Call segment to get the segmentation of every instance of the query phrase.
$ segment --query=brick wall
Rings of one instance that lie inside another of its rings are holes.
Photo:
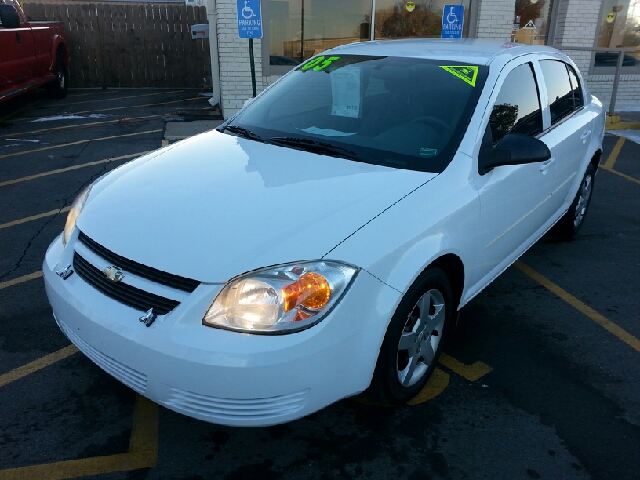
[[[508,41],[510,39],[515,15],[515,0],[480,0],[478,14],[477,38],[483,38],[496,39]]]
[[[640,107],[640,75],[621,75],[616,100],[615,109],[618,110],[627,107]],[[586,78],[590,93],[596,96],[602,101],[605,108],[608,109],[613,86],[613,75],[588,75]]]
[[[564,0],[559,4],[556,28],[555,45],[583,47],[593,47],[595,35],[597,31],[599,20],[600,8],[602,0]],[[569,51],[564,51],[576,64],[583,74],[587,73],[589,68],[592,54],[588,52]]]
[[[221,107],[224,118],[228,118],[237,112],[243,105],[246,100],[252,97],[252,85],[249,55],[249,39],[239,39],[237,31],[237,23],[236,0],[216,0],[219,59],[221,87]],[[262,75],[261,46],[261,40],[257,38],[254,42],[254,55],[256,75],[256,88],[258,93],[262,91],[268,82]]]

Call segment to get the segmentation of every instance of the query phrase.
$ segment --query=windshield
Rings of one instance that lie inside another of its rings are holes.
[[[328,55],[312,58],[276,83],[220,130],[255,140],[380,165],[439,173],[447,166],[461,140],[485,81],[489,67],[413,58],[348,55]]]

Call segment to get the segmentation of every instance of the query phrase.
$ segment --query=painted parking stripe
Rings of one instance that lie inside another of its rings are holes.
[[[609,169],[603,168],[603,169],[608,171],[625,179],[631,181],[640,185],[640,180],[625,174],[613,169]]]
[[[200,99],[204,99],[206,97],[194,97],[190,98],[182,99],[172,101],[139,105],[123,106],[113,107],[101,109],[96,109],[78,112],[74,112],[73,115],[93,114],[93,113],[127,109],[128,110],[136,108],[155,107],[183,102],[192,101]],[[46,117],[31,117],[27,119],[21,119],[21,121],[29,121],[33,122],[34,119],[41,118],[48,118]]]
[[[38,271],[30,274],[19,277],[8,281],[0,282],[0,290],[19,284],[35,279],[39,278],[43,276],[43,271]]]
[[[60,209],[52,210],[48,212],[43,213],[27,217],[2,224],[0,224],[0,229],[12,227],[18,225],[37,220],[58,214],[68,212],[71,207],[70,206]]]
[[[63,168],[40,173],[2,182],[0,182],[0,187],[11,185],[43,177],[67,172],[96,165],[118,161],[141,156],[151,152],[152,151],[142,151],[137,153],[104,159]]]
[[[109,103],[118,100],[122,100],[126,99],[147,97],[161,95],[166,95],[178,93],[183,93],[185,90],[179,90],[175,91],[163,92],[158,92],[141,95],[133,95],[111,98],[108,99]],[[102,100],[100,99],[95,99],[93,100],[86,100],[78,102],[65,103],[62,106],[66,107],[71,106],[88,103],[94,103]],[[37,117],[31,117],[34,118],[39,118]]]
[[[606,161],[601,167],[608,169],[612,169],[616,161],[625,142],[626,138],[620,136]]]
[[[157,464],[158,450],[158,405],[137,394],[134,409],[132,431],[128,453],[57,462],[24,467],[0,470],[0,480],[59,480],[105,474],[115,472],[121,472],[153,467]]]
[[[637,351],[640,352],[640,340],[636,338],[625,330],[576,298],[551,281],[520,261],[516,261],[514,265],[525,274],[549,290],[553,293],[604,328]]]
[[[142,132],[133,133],[120,135],[116,135],[93,139],[81,140],[64,144],[54,145],[31,150],[16,152],[9,154],[0,155],[0,159],[16,156],[31,154],[37,152],[46,151],[71,146],[80,145],[91,142],[104,141],[128,137],[144,135],[162,132],[162,129],[155,129]]]
[[[51,353],[2,375],[0,375],[0,388],[19,379],[29,375],[53,364],[78,352],[79,351],[75,345],[70,345],[55,352]]]
[[[487,374],[494,370],[493,368],[486,364],[480,361],[477,361],[470,365],[466,365],[454,358],[446,354],[442,354],[439,359],[439,363],[443,365],[467,380],[472,382],[477,380]]]
[[[164,117],[167,115],[161,114],[157,114],[153,115],[138,117],[126,117],[113,120],[95,122],[81,123],[41,129],[24,132],[18,132],[10,134],[0,135],[0,138],[9,138],[11,139],[23,136],[33,136],[51,133],[55,133],[63,130],[85,128],[90,127],[94,127],[102,125],[107,125],[115,123],[134,122],[141,120],[146,120]]]

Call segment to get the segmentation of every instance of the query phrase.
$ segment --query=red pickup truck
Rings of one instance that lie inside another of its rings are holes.
[[[69,57],[65,30],[62,22],[38,21],[29,21],[16,0],[0,0],[0,103],[36,87],[44,86],[53,98],[63,98],[67,95]]]

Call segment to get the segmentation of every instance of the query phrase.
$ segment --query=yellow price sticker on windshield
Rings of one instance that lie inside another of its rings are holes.
[[[441,68],[456,77],[462,80],[473,87],[475,87],[476,81],[478,74],[478,70],[479,70],[477,66],[441,66]]]

